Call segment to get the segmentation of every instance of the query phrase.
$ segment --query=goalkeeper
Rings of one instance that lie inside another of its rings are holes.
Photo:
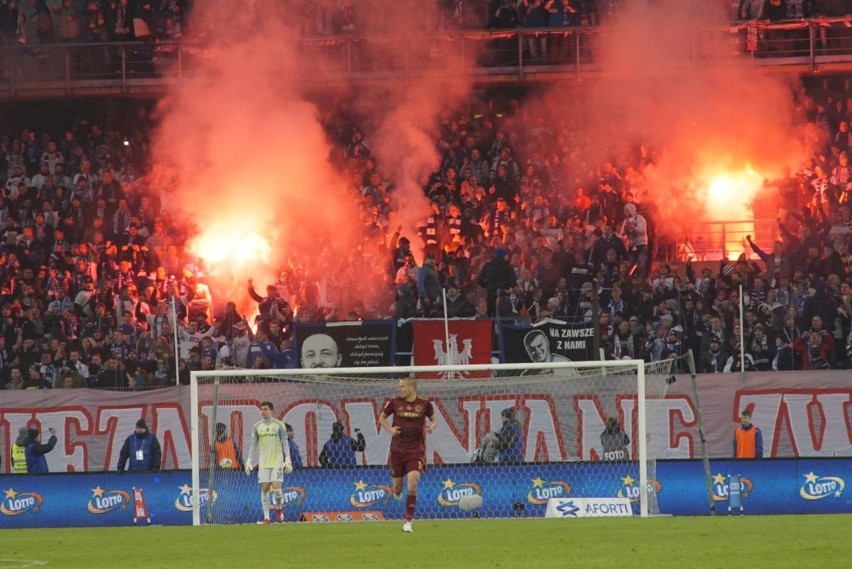
[[[253,425],[251,433],[251,445],[245,459],[245,474],[250,475],[253,469],[253,460],[257,455],[258,481],[261,485],[261,501],[263,513],[263,520],[257,523],[270,525],[270,509],[276,510],[277,521],[284,522],[283,503],[281,490],[284,474],[290,474],[293,470],[290,454],[285,423],[273,417],[274,406],[270,401],[263,401],[260,407],[262,419]]]

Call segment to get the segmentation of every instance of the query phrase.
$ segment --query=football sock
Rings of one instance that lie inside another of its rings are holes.
[[[407,521],[411,521],[413,519],[417,497],[418,496],[409,494],[406,499],[405,518]]]
[[[261,499],[263,512],[263,516],[265,520],[269,520],[270,504],[270,498],[269,493],[261,491]]]

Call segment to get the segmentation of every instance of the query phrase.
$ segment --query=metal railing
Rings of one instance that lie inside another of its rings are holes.
[[[498,80],[521,80],[543,74],[574,73],[600,70],[596,47],[607,40],[608,28],[586,27],[450,32],[436,32],[428,48],[385,36],[351,35],[300,38],[298,52],[305,61],[323,63],[304,67],[305,80],[318,82],[383,80],[389,78],[410,78],[462,76],[481,81]],[[0,48],[0,97],[21,96],[54,96],[59,94],[161,90],[171,81],[181,81],[193,77],[194,59],[208,55],[205,43],[184,40],[178,41],[116,43],[72,43],[39,45],[8,45]],[[694,62],[729,61],[733,56],[763,66],[797,66],[808,72],[840,65],[852,67],[852,21],[839,18],[775,23],[743,22],[728,27],[691,29],[682,59],[684,66]]]
[[[716,261],[726,258],[733,261],[737,259],[741,253],[745,252],[747,258],[757,258],[747,243],[747,236],[751,236],[757,245],[766,252],[771,252],[774,243],[780,236],[776,220],[771,219],[747,220],[698,221],[673,227],[674,232],[662,232],[655,245],[654,261],[668,263]]]

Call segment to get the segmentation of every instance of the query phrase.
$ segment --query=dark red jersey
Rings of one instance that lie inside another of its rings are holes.
[[[429,400],[418,398],[413,401],[408,402],[398,397],[386,402],[382,410],[383,414],[387,417],[393,416],[392,426],[400,428],[400,434],[392,438],[390,448],[391,453],[398,452],[410,453],[421,452],[425,457],[426,447],[425,442],[426,428],[426,418],[434,417],[434,409],[432,404]]]

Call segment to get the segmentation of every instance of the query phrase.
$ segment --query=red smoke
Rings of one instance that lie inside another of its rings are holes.
[[[245,279],[255,277],[260,288],[286,271],[291,293],[302,302],[326,304],[327,292],[337,288],[350,303],[358,298],[385,311],[384,263],[390,260],[383,238],[364,239],[361,228],[365,221],[350,179],[341,177],[341,149],[328,140],[320,118],[334,113],[334,108],[320,108],[308,98],[303,80],[319,70],[342,70],[347,62],[335,50],[300,51],[296,39],[311,20],[295,18],[291,2],[252,2],[236,5],[229,0],[210,0],[196,4],[190,27],[192,36],[205,47],[191,63],[191,78],[177,84],[159,106],[160,125],[154,145],[155,178],[171,190],[165,204],[171,211],[180,211],[192,229],[187,249],[204,260],[211,281],[226,299],[235,301],[245,310],[252,308],[243,291]],[[376,138],[367,141],[398,178],[388,235],[400,224],[407,235],[412,236],[426,204],[416,180],[421,170],[434,170],[438,163],[431,132],[439,113],[467,95],[468,87],[449,88],[428,83],[390,82],[367,92],[356,89],[343,99],[366,118]],[[432,30],[423,30],[422,11],[412,3],[383,1],[371,7],[356,5],[362,17],[371,19],[373,26],[392,31],[395,40],[356,54],[380,67],[383,60],[397,57],[402,39],[415,53],[432,40]]]
[[[169,190],[164,206],[181,214],[192,227],[189,250],[205,260],[221,301],[234,299],[245,311],[251,304],[243,293],[244,280],[253,276],[261,287],[287,271],[291,295],[323,305],[327,290],[340,290],[345,305],[360,299],[385,313],[387,304],[385,273],[389,244],[379,237],[364,238],[362,211],[351,180],[343,176],[339,142],[328,139],[322,123],[336,110],[310,101],[304,80],[319,71],[343,70],[346,58],[332,50],[299,51],[297,39],[307,22],[293,18],[293,3],[208,0],[195,6],[189,29],[205,47],[187,67],[190,77],[181,80],[161,103],[153,155],[157,180]],[[506,125],[509,132],[526,128],[540,118],[565,135],[561,150],[589,158],[587,171],[574,170],[575,179],[586,179],[594,166],[614,156],[626,156],[630,147],[644,142],[656,150],[655,165],[632,177],[637,199],[654,201],[660,211],[659,228],[680,231],[679,221],[706,218],[713,178],[738,176],[752,168],[761,179],[802,160],[803,146],[787,117],[795,117],[792,85],[758,68],[735,60],[706,62],[691,59],[695,53],[731,51],[729,45],[702,44],[701,35],[683,32],[724,23],[722,16],[691,8],[689,2],[669,0],[661,2],[626,2],[595,51],[602,71],[592,82],[557,84],[535,100],[523,102],[524,113]],[[418,179],[439,166],[435,132],[441,118],[470,103],[471,85],[463,69],[447,69],[434,28],[424,25],[422,3],[378,0],[355,5],[377,33],[391,34],[391,41],[369,45],[351,55],[377,72],[398,61],[401,48],[422,56],[412,60],[441,70],[441,80],[393,79],[356,86],[335,100],[365,119],[362,128],[386,178],[395,177],[396,187],[387,221],[388,236],[399,226],[412,238],[427,205]]]

